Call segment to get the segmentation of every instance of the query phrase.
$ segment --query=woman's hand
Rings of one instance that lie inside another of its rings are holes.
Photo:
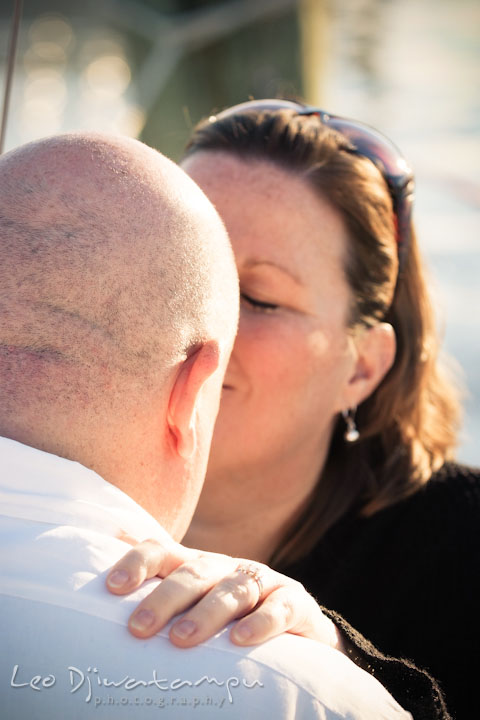
[[[231,640],[238,645],[256,645],[285,631],[320,641],[342,651],[341,638],[333,622],[324,615],[314,599],[300,583],[271,569],[267,565],[224,555],[193,550],[173,542],[165,546],[151,539],[137,545],[114,566],[107,577],[107,587],[114,594],[122,595],[133,591],[146,580],[158,576],[165,579],[141,603],[129,619],[129,630],[137,637],[146,638],[156,634],[175,615],[187,611],[170,629],[170,639],[176,646],[184,648],[191,647],[209,638],[235,619],[243,618],[235,623],[230,633]]]

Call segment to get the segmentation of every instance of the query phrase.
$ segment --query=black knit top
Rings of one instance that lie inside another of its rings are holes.
[[[342,630],[353,659],[379,679],[403,707],[411,712],[416,720],[452,717],[456,720],[480,718],[480,703],[477,686],[480,667],[478,656],[480,648],[480,471],[448,463],[421,489],[409,498],[370,517],[347,516],[335,525],[307,557],[283,570],[304,584]],[[426,670],[437,681],[438,686],[427,674],[416,671],[415,666]],[[438,685],[446,700],[447,713]],[[393,658],[403,658],[412,662],[402,662]]]

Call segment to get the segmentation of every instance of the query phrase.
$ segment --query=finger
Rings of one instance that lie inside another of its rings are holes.
[[[276,589],[268,596],[259,608],[238,622],[232,629],[230,636],[233,642],[240,645],[253,645],[263,642],[284,632],[288,632],[310,638],[326,644],[332,647],[337,647],[338,637],[336,627],[332,621],[324,615],[315,600],[305,590],[301,584],[294,582]]]
[[[130,630],[135,636],[145,638],[154,635],[161,629],[174,617],[202,599],[227,573],[231,573],[236,560],[228,556],[205,554],[198,554],[193,561],[184,563],[165,578],[140,604],[130,618],[128,625]]]
[[[297,594],[291,587],[282,587],[272,592],[257,609],[235,624],[230,634],[232,641],[237,644],[244,645],[252,645],[260,643],[287,631],[297,619],[299,613],[298,604],[302,602],[303,598],[298,599]]]
[[[130,535],[121,529],[117,534],[116,538],[131,545],[131,546],[135,546],[141,541],[137,538],[135,538]]]
[[[219,631],[234,619],[249,612],[274,588],[277,581],[276,573],[270,571],[262,575],[261,583],[250,573],[236,570],[233,574],[223,578],[193,607],[173,625],[170,631],[170,640],[179,647],[191,647],[204,641]],[[256,563],[257,573],[264,572],[260,568],[267,567]]]
[[[194,557],[199,553],[172,541],[162,544],[155,540],[150,539],[139,543],[116,563],[110,571],[106,579],[107,588],[114,594],[126,594],[140,586],[145,580],[157,576],[164,577],[174,570],[185,561]]]

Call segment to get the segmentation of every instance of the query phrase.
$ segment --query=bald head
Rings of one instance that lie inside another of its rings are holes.
[[[172,162],[146,146],[132,139],[75,134],[45,140],[22,147],[0,159],[0,266],[3,310],[16,312],[0,329],[0,342],[5,345],[17,344],[53,352],[72,362],[95,363],[95,352],[100,363],[108,362],[127,372],[148,372],[149,364],[167,363],[205,336],[219,331],[229,343],[235,304],[232,259],[219,218],[199,189]],[[222,313],[225,302],[231,312]]]
[[[222,222],[202,192],[178,167],[157,152],[132,139],[91,134],[73,134],[43,140],[17,149],[0,158],[0,363],[2,370],[2,431],[31,406],[57,412],[68,403],[75,405],[78,413],[101,415],[104,422],[142,393],[147,404],[151,393],[158,394],[173,368],[202,342],[214,338],[225,351],[223,364],[233,341],[238,313],[238,285],[232,254]]]

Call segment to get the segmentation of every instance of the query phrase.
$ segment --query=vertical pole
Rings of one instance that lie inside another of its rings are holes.
[[[325,89],[325,74],[328,58],[329,49],[328,36],[329,19],[328,10],[328,0],[300,0],[299,7],[303,83],[304,87],[304,99],[308,104],[319,106],[323,104]]]
[[[9,108],[13,73],[14,69],[17,46],[19,28],[22,10],[22,0],[14,0],[13,20],[11,29],[7,59],[6,77],[3,104],[2,116],[0,130],[0,154],[3,153],[6,131],[8,112]]]

